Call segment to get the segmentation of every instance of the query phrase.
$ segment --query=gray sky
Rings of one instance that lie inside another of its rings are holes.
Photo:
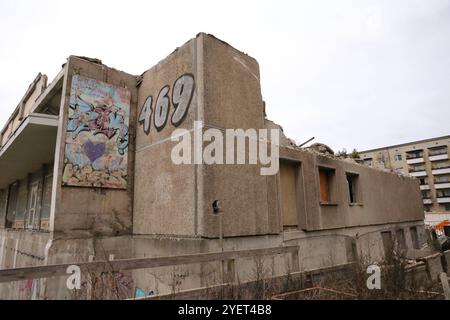
[[[450,114],[450,0],[377,0],[241,1],[202,1],[84,0],[70,1],[0,0],[0,127],[2,127],[38,72],[46,73],[51,81],[70,54],[100,58],[106,65],[134,74],[140,74],[158,62],[199,32],[211,33],[257,59],[261,69],[262,92],[266,103],[269,118],[282,125],[286,134],[298,142],[302,142],[313,136],[336,150],[355,147],[360,150],[449,134],[448,122]]]

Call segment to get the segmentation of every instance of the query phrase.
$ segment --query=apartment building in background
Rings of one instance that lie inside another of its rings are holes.
[[[366,165],[395,172],[399,174],[405,174],[416,178],[420,181],[420,186],[427,224],[434,225],[438,224],[446,220],[450,220],[450,162],[449,157],[450,135],[395,145],[360,152],[361,161]]]

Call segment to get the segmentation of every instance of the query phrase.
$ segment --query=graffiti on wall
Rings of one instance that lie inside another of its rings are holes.
[[[106,83],[76,75],[72,79],[69,113],[68,118],[65,151],[63,181],[63,185],[68,186],[95,187],[125,189],[127,185],[127,170],[129,135],[129,117],[131,94],[128,89],[114,86]]]
[[[172,99],[174,110],[170,121],[174,127],[178,127],[184,120],[187,114],[192,101],[195,88],[195,84],[194,77],[190,74],[184,74],[177,79],[173,85],[172,94],[170,98],[170,85],[165,86],[160,90],[153,107],[153,96],[149,95],[142,106],[139,118],[139,123],[143,125],[144,133],[149,135],[153,116],[153,124],[158,132],[164,129],[169,117],[170,102]]]

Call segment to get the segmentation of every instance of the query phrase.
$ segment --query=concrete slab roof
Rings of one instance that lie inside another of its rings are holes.
[[[53,115],[39,114],[34,113],[29,115],[21,124],[5,145],[0,151],[0,188],[5,188],[11,183],[17,180],[25,177],[29,173],[38,170],[43,164],[52,162],[54,158],[58,123],[58,117]]]

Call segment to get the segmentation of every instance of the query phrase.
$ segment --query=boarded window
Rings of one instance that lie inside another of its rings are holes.
[[[331,203],[332,199],[332,186],[334,174],[334,169],[322,168],[319,169],[320,187],[320,202],[323,203]]]
[[[281,192],[281,203],[283,223],[283,227],[294,227],[298,226],[298,220],[297,197],[297,177],[299,170],[299,164],[292,162],[280,162],[280,170]]]

